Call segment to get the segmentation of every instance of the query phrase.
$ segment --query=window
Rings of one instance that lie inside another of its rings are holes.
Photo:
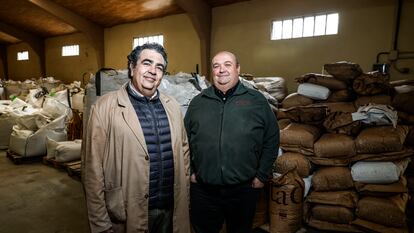
[[[163,35],[154,35],[156,36],[139,37],[133,39],[133,48],[137,47],[135,46],[140,46],[146,43],[157,43],[163,46],[163,42],[164,40]]]
[[[17,55],[17,60],[20,61],[25,60],[29,60],[29,52],[27,51],[21,51],[23,52],[18,52]]]
[[[79,45],[66,45],[68,46],[63,46],[62,49],[62,56],[79,56]]]
[[[296,18],[277,21],[273,21],[272,25],[271,40],[276,40],[296,38],[309,37],[318,36],[338,34],[339,13],[333,13],[331,14],[327,14],[305,17],[300,17]]]

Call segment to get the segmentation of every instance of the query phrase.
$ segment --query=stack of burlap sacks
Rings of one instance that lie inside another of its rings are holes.
[[[278,158],[275,164],[275,171],[284,175],[272,182],[272,189],[277,190],[270,193],[270,232],[295,232],[301,225],[302,218],[309,226],[322,230],[345,232],[408,232],[405,211],[408,199],[407,180],[403,174],[413,154],[413,143],[414,91],[409,88],[401,88],[403,83],[398,83],[396,88],[389,81],[389,76],[376,72],[363,73],[359,65],[347,62],[338,62],[323,66],[330,75],[316,74],[306,74],[296,79],[299,84],[298,91],[287,96],[277,114],[280,127],[280,141],[283,152]],[[303,191],[303,183],[299,178],[307,177],[312,174],[312,187],[303,204],[298,198]],[[283,188],[290,190],[282,195],[278,194]],[[289,179],[284,186],[280,184],[283,179]]]

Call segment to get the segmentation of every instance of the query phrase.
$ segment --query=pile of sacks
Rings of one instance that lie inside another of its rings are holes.
[[[275,171],[283,174],[295,169],[298,176],[305,177],[311,176],[312,188],[306,198],[304,212],[294,213],[303,217],[307,224],[321,230],[348,232],[363,232],[367,230],[377,232],[407,232],[405,213],[408,197],[407,184],[404,173],[413,154],[412,142],[414,111],[408,107],[407,96],[414,97],[414,90],[401,93],[389,81],[389,76],[376,72],[364,73],[358,64],[347,62],[338,62],[323,66],[329,74],[306,74],[296,79],[299,84],[297,92],[286,97],[277,115],[280,127],[280,145],[283,151],[275,163]]]
[[[44,98],[47,95],[53,95],[58,92],[65,90],[68,90],[68,100],[69,106],[83,113],[83,101],[84,91],[82,87],[80,81],[75,81],[68,85],[63,84],[60,80],[56,80],[55,78],[51,77],[46,78],[32,79],[28,79],[24,81],[7,80],[0,82],[0,99],[9,100],[17,97],[18,98],[27,102],[37,108],[41,108],[43,104]]]
[[[17,98],[13,99],[11,109],[9,112],[14,119],[16,124],[12,126],[12,130],[8,147],[10,152],[25,157],[40,156],[46,154],[46,138],[49,137],[59,141],[66,140],[66,121],[70,116],[71,112],[67,105],[66,105],[54,97],[47,97],[42,108],[35,108],[31,105]]]
[[[1,100],[0,105],[0,127],[1,131],[0,140],[0,149],[8,149],[12,153],[25,157],[42,156],[47,154],[47,138],[60,142],[68,139],[68,129],[73,119],[74,113],[83,111],[83,101],[84,91],[81,86],[80,82],[76,81],[68,85],[61,84],[61,82],[50,77],[45,79],[33,80],[27,80],[23,82],[9,80],[4,82],[5,88],[7,93],[14,93],[8,96],[10,100]],[[80,159],[80,151],[78,156]]]

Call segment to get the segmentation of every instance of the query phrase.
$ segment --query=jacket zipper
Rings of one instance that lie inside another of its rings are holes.
[[[163,171],[162,164],[162,160],[160,144],[161,143],[160,140],[159,133],[157,125],[158,125],[158,119],[156,119],[156,116],[154,112],[154,106],[150,101],[149,103],[150,109],[153,121],[153,124],[154,130],[156,133],[157,143],[157,147],[158,151],[157,156],[159,172],[158,183],[159,192],[158,193],[158,201],[160,201],[162,186]]]
[[[220,124],[219,141],[219,156],[221,167],[221,179],[222,183],[224,183],[224,179],[223,169],[224,167],[222,154],[221,149],[222,151],[222,134],[223,128],[224,114],[224,110],[226,102],[224,100],[220,100],[221,115],[220,120]]]

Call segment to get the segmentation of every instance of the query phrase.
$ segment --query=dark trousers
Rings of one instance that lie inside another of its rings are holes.
[[[190,215],[191,223],[196,233],[219,233],[222,227],[224,222],[226,222],[227,233],[250,233],[255,212],[257,199],[258,199],[260,189],[253,189],[250,182],[246,184],[230,186],[215,186],[195,183],[191,183],[190,190]]]
[[[149,232],[152,233],[172,233],[172,220],[173,210],[171,209],[153,209],[149,210]]]

